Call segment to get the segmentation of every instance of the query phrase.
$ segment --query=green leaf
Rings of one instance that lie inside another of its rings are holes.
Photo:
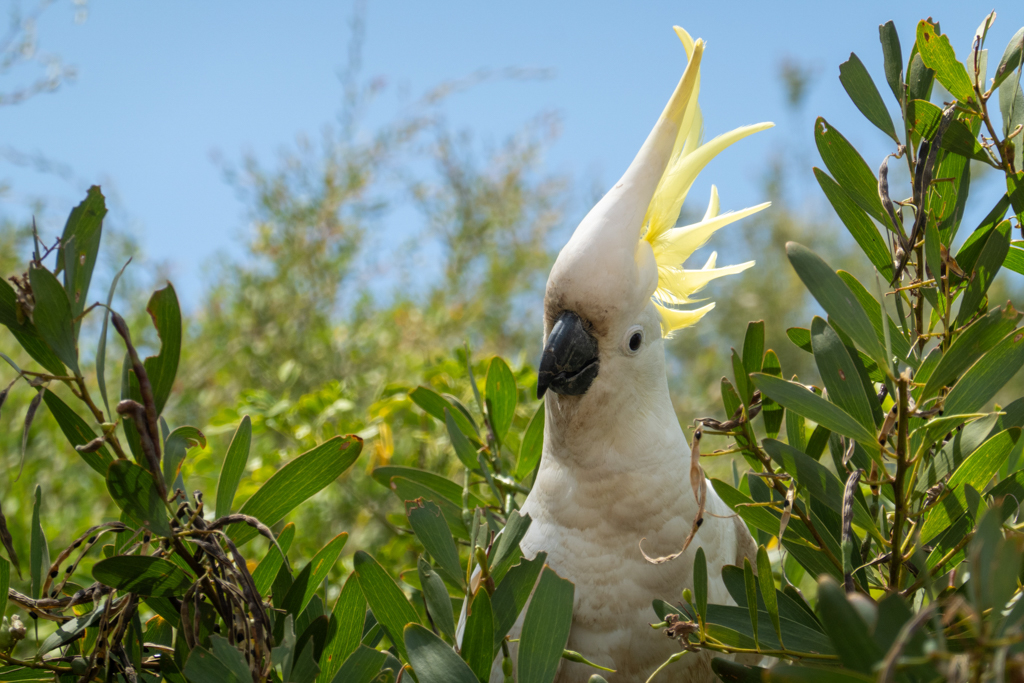
[[[1011,226],[1010,220],[1006,220],[997,225],[986,241],[978,257],[974,270],[974,277],[968,286],[963,298],[956,322],[957,326],[962,326],[968,322],[982,303],[989,287],[997,274],[1009,250]]]
[[[32,265],[29,270],[29,278],[35,300],[35,306],[33,310],[33,321],[40,336],[60,360],[77,375],[81,375],[78,364],[78,354],[74,331],[72,309],[66,293],[54,275],[49,270]]]
[[[813,353],[811,342],[810,330],[798,327],[792,327],[787,329],[787,335],[791,342],[799,348],[809,353]]]
[[[265,595],[272,585],[281,567],[284,563],[284,558],[274,545],[270,544],[267,554],[260,562],[252,573],[252,577],[257,590],[257,595]],[[277,537],[277,544],[283,553],[287,553],[295,536],[296,527],[292,522],[285,525]]]
[[[106,609],[107,602],[105,598],[89,613],[70,619],[62,624],[42,642],[36,653],[37,658],[78,638],[85,630],[98,624],[101,620]],[[0,678],[6,682],[12,679]],[[50,681],[54,680],[51,675]]]
[[[796,272],[818,302],[829,315],[862,350],[881,367],[888,367],[888,360],[871,323],[867,315],[855,296],[843,280],[821,258],[805,247],[795,242],[788,242],[787,247],[787,254]]]
[[[765,547],[763,545],[758,548],[757,558],[758,576],[763,600],[777,636],[781,643],[783,640],[778,605],[776,597],[776,591],[771,564]]]
[[[1009,42],[999,63],[995,72],[992,87],[997,88],[1020,66],[1022,53],[1024,53],[1024,26],[1014,34]]]
[[[437,564],[440,571],[451,583],[461,587],[465,587],[465,580],[454,539],[438,505],[434,502],[420,499],[406,503],[406,514],[417,537]]]
[[[702,621],[706,621],[708,594],[708,578],[706,557],[703,547],[698,547],[694,557],[693,572],[694,606]]]
[[[818,594],[818,615],[844,666],[864,674],[871,674],[876,663],[882,658],[883,654],[869,635],[869,629],[853,606],[848,601],[842,588],[828,577],[824,577],[819,581]]]
[[[71,305],[72,317],[76,318],[81,315],[86,305],[90,284],[100,245],[103,219],[107,212],[104,198],[98,186],[91,186],[86,198],[71,211],[63,232],[58,258],[59,267],[63,267],[64,275],[64,286]],[[74,337],[77,339],[81,321],[77,321],[74,327]]]
[[[317,679],[318,683],[330,683],[349,658],[360,646],[365,616],[366,602],[360,588],[357,576],[353,572],[345,582],[333,609],[329,624],[328,634],[320,660],[321,673]],[[381,668],[379,663],[373,673]],[[347,677],[341,681],[349,681]]]
[[[239,513],[255,517],[268,526],[274,525],[297,506],[333,482],[355,462],[362,449],[362,439],[354,435],[345,437],[337,436],[304,453],[285,465],[258,489],[239,509]],[[257,535],[257,531],[247,525],[233,525],[228,534],[239,546]]]
[[[513,510],[508,515],[507,522],[499,537],[496,539],[497,545],[490,558],[490,575],[495,582],[499,583],[511,567],[522,555],[519,544],[533,522],[528,514],[521,514],[518,510]]]
[[[903,59],[898,35],[894,22],[890,21],[879,27],[879,33],[883,54],[886,79],[897,101],[902,103],[904,98],[903,73]]]
[[[448,409],[459,428],[465,435],[479,438],[479,432],[462,411],[455,409],[449,401],[435,391],[425,386],[419,386],[408,395],[414,403],[434,418],[444,423],[445,419],[444,410]]]
[[[964,271],[968,273],[974,270],[975,264],[988,239],[998,224],[1002,222],[1011,203],[1010,196],[1003,195],[998,202],[966,240],[956,254],[956,261]],[[951,275],[951,283],[953,283],[955,275]]]
[[[247,414],[241,421],[232,438],[223,462],[218,482],[215,514],[218,518],[230,514],[232,503],[249,456],[251,440],[251,421]]]
[[[342,664],[333,679],[323,678],[323,672],[317,680],[326,683],[371,683],[377,676],[387,659],[387,653],[379,651],[360,644]]]
[[[65,437],[72,446],[81,446],[93,440],[96,436],[86,422],[55,394],[50,389],[45,389],[43,398],[50,412],[54,417]],[[104,445],[97,450],[93,452],[75,452],[94,470],[105,477],[108,467],[115,460]]]
[[[14,289],[5,280],[0,280],[0,323],[5,325],[28,354],[49,372],[55,375],[66,375],[65,366],[47,344],[27,315],[22,314],[19,321],[19,307]]]
[[[929,398],[954,380],[1014,329],[1022,316],[1010,306],[991,310],[957,335],[949,348],[942,356],[927,380],[919,401]]]
[[[983,406],[1014,376],[1024,363],[1024,330],[1017,329],[1006,336],[967,370],[946,397],[944,407],[946,414],[968,414],[976,412]]]
[[[454,537],[461,540],[469,540],[469,534],[465,524],[462,519],[462,505],[454,503],[437,492],[417,482],[398,476],[391,478],[390,487],[401,501],[412,501],[422,499],[435,502],[438,506]]]
[[[753,638],[757,648],[760,649],[760,642],[758,638],[758,625],[757,594],[756,581],[749,558],[744,558],[744,576],[745,590]]]
[[[34,491],[34,499],[32,511],[30,546],[30,572],[32,597],[37,598],[43,597],[41,591],[46,579],[46,574],[50,566],[50,559],[47,540],[41,525],[41,487],[37,484]]]
[[[442,578],[435,572],[433,567],[421,556],[418,561],[417,571],[421,587],[428,611],[435,627],[451,640],[455,642],[455,624],[451,598]]]
[[[948,493],[924,518],[924,522],[921,528],[921,540],[926,543],[931,540],[967,510],[964,488],[968,486],[980,491],[986,486],[1016,444],[1020,436],[1020,428],[1012,428],[1000,432],[986,441],[957,468],[947,484]]]
[[[112,418],[112,414],[110,410],[106,384],[106,352],[107,332],[111,307],[118,282],[131,260],[130,257],[114,277],[111,283],[105,308],[103,312],[103,319],[96,357],[96,371],[98,388],[108,415]]]
[[[739,354],[732,348],[731,356],[732,364],[736,386],[736,390],[743,404],[749,406],[752,400],[752,396],[754,389],[749,380],[747,371],[743,364]]]
[[[991,160],[977,141],[971,128],[960,119],[955,118],[950,123],[944,133],[940,142],[940,149],[991,165]],[[940,108],[923,99],[913,99],[907,103],[907,121],[916,135],[931,140],[934,136],[940,124],[942,113]]]
[[[452,411],[444,407],[444,419],[452,446],[457,456],[466,468],[472,470],[477,470],[479,466],[477,459],[477,451],[459,428],[456,423],[452,415]]]
[[[551,683],[557,670],[569,636],[572,618],[574,587],[570,581],[558,577],[552,569],[545,567],[542,573],[524,620],[518,653],[517,666],[519,683]]]
[[[770,438],[775,438],[779,435],[785,412],[783,407],[769,397],[762,395],[762,413],[765,430]],[[774,351],[770,349],[765,353],[761,372],[776,377],[781,377],[782,369],[778,357]]]
[[[499,582],[491,600],[491,604],[495,622],[494,639],[496,649],[513,626],[527,602],[546,561],[546,554],[541,552],[532,560],[523,560],[509,570],[503,579]]]
[[[761,373],[754,373],[751,378],[759,389],[786,408],[814,421],[832,431],[856,440],[867,449],[877,455],[879,447],[874,434],[849,414],[836,405],[818,396],[801,385]]]
[[[926,101],[930,99],[934,80],[934,71],[926,67],[918,51],[918,46],[915,40],[907,72],[907,105],[914,100]]]
[[[183,595],[193,583],[194,579],[172,562],[151,556],[134,556],[122,555],[102,560],[94,565],[92,572],[93,577],[102,584],[125,591],[145,596],[172,597]]]
[[[107,487],[115,503],[137,523],[145,527],[155,535],[166,537],[172,535],[168,520],[168,510],[162,499],[151,474],[139,465],[128,460],[118,460],[109,466],[107,474]]]
[[[147,308],[161,341],[161,349],[158,355],[146,358],[143,364],[151,384],[157,413],[161,414],[172,389],[180,357],[182,333],[181,312],[174,288],[169,282],[166,287],[155,292],[150,299]]]
[[[196,447],[205,448],[207,444],[206,437],[200,430],[190,426],[182,426],[165,435],[162,469],[164,480],[171,491],[178,489],[185,491],[185,485],[181,473],[181,466],[186,456],[188,449]],[[166,431],[166,426],[161,417],[161,423]]]
[[[749,322],[747,328],[742,349],[742,357],[743,365],[747,372],[757,372],[761,370],[762,363],[764,352],[765,324],[762,320]]]
[[[876,682],[876,677],[872,675],[861,674],[833,667],[819,667],[815,666],[779,664],[771,668],[770,680],[774,683],[872,683]]]
[[[467,620],[462,642],[462,657],[479,680],[484,681],[489,679],[491,667],[496,652],[494,634],[495,623],[490,598],[486,590],[482,586],[473,598]]]
[[[0,556],[0,622],[5,617],[8,597],[8,590],[10,586],[10,563],[4,558]]]
[[[893,275],[892,257],[885,242],[875,226],[861,208],[852,201],[848,193],[826,173],[814,167],[813,172],[821,188],[844,225],[876,269],[885,276],[890,281]]]
[[[183,672],[189,683],[248,683],[251,679],[251,675],[241,679],[236,676],[232,666],[222,661],[212,652],[197,644],[192,650],[185,665]]]
[[[838,275],[847,285],[867,315],[875,331],[880,344],[884,344],[884,330],[881,305],[853,275],[843,270],[839,270]],[[903,335],[896,323],[886,313],[888,325],[890,332],[890,342],[892,353],[906,363],[914,367],[918,366],[916,358],[911,352],[911,344]]]
[[[456,483],[436,473],[414,468],[397,466],[376,467],[372,472],[373,479],[386,488],[391,488],[391,481],[393,477],[399,477],[418,484],[430,490],[440,498],[448,501],[461,509],[463,488],[461,484]],[[477,507],[486,507],[486,503],[471,491],[469,505],[471,509]],[[428,498],[439,502],[436,498]]]
[[[940,155],[940,159],[933,171],[933,178],[948,178],[947,182],[934,183],[927,197],[926,210],[931,216],[928,225],[937,229],[943,244],[947,245],[951,244],[959,230],[965,209],[971,181],[970,160],[968,155],[946,151]],[[980,119],[974,119],[975,129],[980,130]],[[970,135],[976,138],[976,130],[972,129]]]
[[[348,539],[348,532],[342,532],[328,542],[295,577],[282,604],[283,608],[289,613],[297,617],[303,612],[316,591],[325,580],[336,563]]]
[[[976,96],[964,65],[957,61],[954,51],[946,34],[938,34],[938,26],[923,19],[917,26],[917,45],[924,64],[935,71],[935,76],[951,94],[961,102],[976,101]]]
[[[400,650],[408,652],[408,659],[420,683],[479,683],[477,677],[470,668],[454,651],[450,646],[427,629],[417,624],[409,624],[404,630],[404,638]]]
[[[812,322],[812,346],[817,367],[827,390],[830,400],[859,422],[865,429],[872,431],[876,428],[875,417],[871,403],[872,398],[866,392],[860,373],[843,342],[835,332],[822,318],[815,316]]]
[[[395,646],[403,659],[409,660],[401,634],[407,624],[419,622],[418,615],[397,585],[384,568],[371,555],[359,550],[354,557],[355,573],[364,596],[373,614]]]
[[[528,424],[523,436],[515,469],[515,478],[520,481],[524,480],[536,467],[540,460],[542,452],[545,416],[545,406],[542,401]]]
[[[1012,245],[1011,246],[1003,263],[1003,267],[1019,274],[1024,275],[1024,248]]]
[[[816,144],[821,157],[832,176],[858,206],[890,231],[895,229],[879,198],[877,178],[857,151],[843,136],[822,117],[818,117],[814,126]]]
[[[879,92],[864,65],[856,54],[851,53],[849,60],[840,65],[840,81],[853,102],[865,117],[877,127],[892,138],[896,143],[900,145],[892,120]]]
[[[492,427],[499,442],[503,442],[514,417],[518,394],[514,375],[506,363],[500,357],[496,357],[491,360],[486,377],[484,401],[487,407]]]

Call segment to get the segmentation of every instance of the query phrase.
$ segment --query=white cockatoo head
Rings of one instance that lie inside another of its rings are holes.
[[[702,269],[685,269],[682,263],[720,227],[768,207],[769,203],[720,215],[717,191],[713,186],[705,218],[694,224],[675,227],[683,202],[699,171],[717,154],[736,141],[774,125],[769,122],[738,128],[701,145],[703,123],[698,101],[700,66],[705,44],[675,26],[688,56],[688,65],[668,104],[625,174],[589,212],[559,254],[548,279],[545,298],[545,345],[539,369],[538,397],[550,389],[561,397],[592,395],[589,401],[614,411],[624,395],[634,395],[645,384],[665,385],[663,337],[697,322],[714,307],[713,302],[698,308],[685,308],[692,296],[712,279],[748,269],[754,262],[716,269],[714,253]]]

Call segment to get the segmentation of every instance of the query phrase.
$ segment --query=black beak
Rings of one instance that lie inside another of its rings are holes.
[[[597,340],[587,331],[581,318],[571,311],[565,311],[557,319],[546,342],[542,355],[538,375],[538,398],[541,398],[549,387],[558,394],[567,395],[583,395],[597,376],[599,363]]]

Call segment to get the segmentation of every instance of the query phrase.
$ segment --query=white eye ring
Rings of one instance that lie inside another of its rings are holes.
[[[645,335],[642,326],[638,325],[634,325],[628,329],[623,340],[622,349],[624,353],[629,356],[634,356],[638,354],[643,345]]]

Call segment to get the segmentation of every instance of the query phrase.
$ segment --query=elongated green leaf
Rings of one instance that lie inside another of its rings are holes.
[[[301,503],[333,482],[355,462],[362,450],[362,439],[354,435],[345,437],[337,436],[302,454],[284,466],[257,490],[240,508],[239,513],[255,517],[268,526],[275,524]],[[239,546],[257,535],[257,531],[247,525],[233,525],[228,534]]]
[[[497,545],[490,559],[490,573],[493,580],[498,584],[511,567],[522,555],[519,544],[531,525],[532,520],[528,514],[522,514],[518,511],[514,510],[509,513],[505,527],[496,541]]]
[[[1024,26],[1014,34],[1009,42],[999,63],[994,74],[993,84],[992,88],[998,88],[1020,66],[1022,54],[1024,54]]]
[[[818,117],[815,124],[815,140],[819,153],[832,176],[858,206],[890,231],[895,229],[879,198],[877,178],[858,152],[843,136],[822,117]]]
[[[331,679],[317,677],[318,683],[333,681],[333,683],[371,683],[377,676],[386,662],[388,653],[379,651],[360,644],[341,665],[335,676]]]
[[[103,219],[107,212],[104,198],[98,186],[93,186],[88,189],[87,197],[72,210],[66,223],[61,240],[61,247],[58,253],[58,261],[64,272],[64,286],[71,305],[72,317],[76,318],[82,314],[87,302],[89,288],[100,245]],[[74,334],[77,339],[81,321],[77,321],[74,327]]]
[[[197,645],[190,653],[183,670],[184,675],[190,683],[248,683],[252,675],[240,679],[235,673],[232,666],[222,661],[211,651]]]
[[[964,325],[974,314],[983,301],[988,289],[1002,265],[1010,245],[1011,222],[1007,220],[997,225],[986,241],[976,262],[974,270],[974,277],[968,286],[962,300],[961,306],[956,321],[957,325]]]
[[[693,568],[694,607],[702,621],[706,621],[708,598],[708,578],[706,557],[703,547],[699,547],[695,554]]]
[[[64,364],[50,348],[28,316],[22,312],[19,320],[19,308],[15,291],[6,281],[0,280],[0,323],[6,326],[29,355],[49,372],[55,375],[66,375]]]
[[[844,666],[865,674],[872,674],[873,666],[882,658],[883,653],[870,637],[868,628],[856,610],[848,601],[841,587],[826,576],[819,581],[818,615]]]
[[[514,376],[507,364],[500,357],[496,357],[491,360],[486,377],[484,401],[487,406],[492,425],[499,441],[503,442],[514,417],[518,394]]]
[[[875,226],[861,208],[851,200],[846,191],[827,174],[818,168],[814,168],[813,172],[820,186],[836,213],[862,250],[872,263],[888,280],[892,278],[892,257],[885,242]]]
[[[743,365],[746,369],[748,373],[760,371],[764,354],[765,322],[763,320],[749,322],[747,327],[742,350],[742,357]]]
[[[871,403],[872,398],[866,392],[858,370],[846,347],[836,333],[822,318],[815,316],[812,322],[812,346],[817,366],[831,400],[871,432],[876,428],[874,412]]]
[[[567,642],[572,621],[574,585],[569,581],[559,577],[547,566],[542,572],[524,621],[518,653],[518,683],[550,683],[554,678]]]
[[[752,635],[755,643],[760,649],[760,642],[758,637],[759,625],[757,605],[758,603],[757,596],[756,579],[749,558],[744,558],[744,576],[745,590],[747,601]]]
[[[851,53],[849,60],[840,65],[840,81],[853,102],[866,118],[877,127],[892,138],[896,143],[900,144],[892,120],[879,92],[866,68],[856,54]]]
[[[360,588],[357,576],[353,572],[345,582],[333,609],[328,628],[328,634],[319,663],[321,672],[317,679],[318,683],[330,683],[346,661],[359,647],[365,617],[366,603]],[[374,673],[380,669],[379,663]]]
[[[772,438],[778,437],[784,417],[784,410],[782,406],[767,396],[762,396],[762,413],[764,426],[768,436]],[[770,349],[765,353],[761,371],[766,374],[780,378],[783,372],[777,354]]]
[[[991,310],[972,324],[956,337],[948,350],[943,355],[927,380],[921,396],[922,400],[934,395],[938,390],[952,381],[1013,330],[1021,318],[1021,314],[1011,307]]]
[[[956,58],[955,53],[946,34],[938,34],[938,26],[923,19],[917,26],[917,45],[925,65],[935,71],[935,76],[952,95],[963,103],[977,100],[965,67]]]
[[[523,560],[517,565],[511,568],[499,583],[491,599],[491,603],[495,621],[494,639],[496,649],[513,626],[526,603],[535,585],[546,560],[546,554],[541,552],[532,560]]]
[[[471,612],[468,617],[462,643],[462,656],[478,679],[482,681],[488,680],[496,649],[494,643],[494,619],[490,597],[485,589],[480,588],[474,598],[471,605]]]
[[[143,363],[152,386],[157,413],[162,412],[171,391],[178,366],[180,356],[182,333],[181,313],[174,287],[169,283],[166,287],[155,292],[150,299],[147,308],[161,341],[161,349],[158,355],[146,358]]]
[[[6,613],[8,597],[8,591],[10,584],[10,563],[4,558],[0,556],[0,621],[2,621]]]
[[[464,413],[453,406],[447,399],[428,387],[419,386],[408,395],[414,403],[434,418],[444,423],[445,419],[444,412],[446,408],[451,412],[452,416],[459,428],[465,435],[479,438],[479,432]]]
[[[128,460],[118,460],[110,465],[107,474],[107,488],[117,506],[136,522],[158,536],[169,536],[171,532],[168,520],[168,512],[151,474],[142,467]]]
[[[1024,330],[1016,329],[1005,337],[968,369],[948,394],[945,401],[945,411],[949,414],[967,414],[977,412],[1014,376],[1024,363]]]
[[[270,588],[280,569],[284,563],[284,559],[278,549],[271,544],[266,555],[260,562],[252,573],[253,580],[259,595],[265,595]],[[289,522],[277,536],[277,544],[283,552],[287,553],[295,536],[295,525]]]
[[[976,490],[982,490],[997,471],[1018,441],[1020,436],[1020,428],[1013,428],[1000,432],[986,441],[957,468],[946,487],[949,492],[924,518],[924,522],[921,528],[921,541],[927,543],[968,509],[966,504],[965,487],[969,486]]]
[[[455,504],[435,491],[417,482],[396,476],[391,478],[390,487],[401,501],[411,501],[422,499],[435,502],[439,508],[452,534],[456,539],[469,540],[469,532],[462,518],[462,509],[460,504]]]
[[[795,327],[787,328],[787,335],[791,342],[799,348],[809,353],[813,353],[811,342],[810,330],[805,328]]]
[[[391,489],[391,481],[393,477],[399,477],[419,484],[429,489],[442,498],[461,508],[463,486],[435,473],[410,467],[392,466],[374,468],[372,475],[374,480],[387,488]],[[486,503],[472,492],[470,492],[469,508],[486,507]]]
[[[1003,263],[1003,267],[1016,273],[1024,275],[1024,248],[1011,245],[1011,246]]]
[[[867,315],[847,285],[822,259],[805,247],[795,242],[788,242],[787,247],[787,254],[796,272],[818,302],[829,315],[862,350],[881,367],[888,367],[888,360],[871,323]]]
[[[107,297],[106,306],[103,311],[103,319],[96,357],[96,371],[98,387],[108,416],[112,419],[112,414],[110,410],[106,384],[106,351],[107,333],[110,315],[110,310],[117,285],[120,279],[131,260],[130,257],[112,280]]]
[[[771,564],[765,547],[763,545],[758,548],[757,558],[758,576],[762,598],[779,640],[783,641],[778,605],[776,598],[776,591]]]
[[[95,434],[85,421],[55,394],[51,390],[45,389],[43,398],[50,412],[54,417],[66,439],[73,447],[84,445],[95,438]],[[104,445],[97,450],[92,452],[84,452],[76,451],[80,456],[92,469],[105,476],[109,466],[115,459]]]
[[[342,532],[329,541],[296,576],[283,601],[283,608],[289,613],[298,617],[305,609],[315,592],[327,577],[330,571],[335,565],[348,539],[348,532]]]
[[[78,356],[71,305],[64,289],[51,272],[44,268],[32,266],[29,270],[29,277],[35,301],[33,312],[33,321],[38,333],[61,361],[79,376]]]
[[[743,404],[749,406],[752,400],[752,396],[754,389],[749,382],[747,371],[742,362],[740,355],[732,348],[731,356],[732,364],[736,386],[736,390]]]
[[[458,586],[464,586],[465,580],[454,539],[438,505],[434,502],[420,499],[406,504],[406,514],[417,537],[437,564],[439,570],[449,581]]]
[[[46,578],[46,574],[50,566],[50,559],[47,540],[41,525],[41,515],[42,495],[41,486],[36,485],[34,492],[31,524],[30,563],[31,590],[33,598],[41,598],[41,590]]]
[[[947,151],[940,155],[940,160],[933,172],[933,177],[950,179],[946,182],[933,184],[927,198],[926,209],[934,220],[943,245],[951,244],[959,230],[970,189],[971,175],[971,166],[969,156],[960,153]],[[975,129],[969,132],[973,139],[981,124],[980,119],[974,119],[972,124]]]
[[[190,426],[182,426],[167,434],[165,430],[164,447],[162,469],[164,480],[171,491],[177,490],[186,491],[185,486],[181,473],[181,467],[189,448],[205,448],[207,444],[206,437],[200,430]],[[166,426],[161,417],[161,423],[166,431]]]
[[[216,502],[216,516],[221,517],[230,513],[233,500],[248,459],[251,441],[251,420],[247,414],[239,424],[231,441],[224,459],[219,477]]]
[[[421,556],[417,564],[417,572],[427,609],[435,627],[443,634],[454,642],[456,629],[451,598],[440,575],[435,572],[433,567]]]
[[[844,435],[857,441],[868,450],[877,453],[878,444],[873,433],[838,406],[820,397],[798,384],[760,373],[754,373],[752,377],[756,385],[762,392],[788,409],[806,417],[834,432]]]
[[[953,119],[946,129],[940,141],[940,149],[975,160],[991,164],[991,160],[977,141],[971,128],[961,119]],[[907,109],[907,121],[916,135],[930,140],[934,138],[942,117],[942,110],[924,99],[915,99],[908,102]]]
[[[171,561],[149,556],[116,556],[101,561],[94,565],[92,572],[94,578],[102,584],[128,592],[146,596],[165,597],[182,596],[195,580]]]
[[[520,481],[526,478],[537,466],[540,460],[542,452],[545,416],[545,407],[543,401],[539,406],[528,424],[523,436],[515,469],[515,478]]]
[[[405,625],[420,621],[417,614],[395,582],[381,565],[371,555],[359,550],[354,557],[355,573],[364,596],[374,615],[396,647],[403,659],[409,660],[402,636]]]
[[[771,668],[771,681],[781,683],[872,683],[877,680],[875,676],[858,673],[833,667],[822,667],[810,665],[797,665],[780,664]]]
[[[409,624],[404,630],[404,638],[400,650],[409,652],[408,659],[420,683],[479,683],[478,678],[466,663],[453,651],[451,647],[427,629],[417,624]]]
[[[480,467],[477,458],[477,450],[470,442],[457,425],[452,415],[452,411],[444,407],[444,419],[452,446],[457,456],[466,468],[472,470],[476,470]]]
[[[861,283],[852,274],[840,269],[837,274],[847,285],[867,315],[875,331],[880,344],[884,345],[884,331],[881,305]],[[890,332],[890,342],[892,353],[913,368],[917,366],[916,358],[911,352],[911,344],[903,335],[897,325],[887,313],[888,325]]]
[[[78,638],[85,630],[99,623],[103,616],[106,606],[106,600],[102,600],[90,613],[75,617],[61,624],[56,631],[48,636],[42,643],[37,651],[37,656],[41,656]],[[11,679],[0,677],[5,683]]]
[[[887,82],[897,101],[902,103],[904,98],[903,71],[903,59],[897,31],[893,22],[889,21],[879,27],[880,42],[882,46],[884,62],[884,68]]]

